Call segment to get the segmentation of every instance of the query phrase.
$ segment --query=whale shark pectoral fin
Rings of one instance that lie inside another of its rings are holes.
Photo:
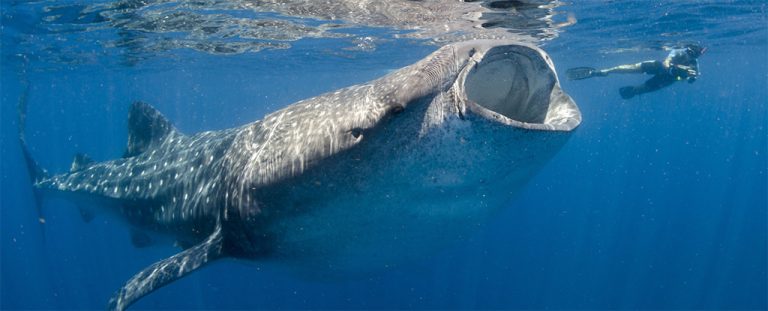
[[[131,278],[110,300],[108,307],[109,310],[123,310],[139,299],[155,290],[187,275],[209,262],[214,260],[222,256],[223,235],[220,223],[211,235],[203,242],[181,252],[173,256],[157,262],[146,268]]]
[[[131,105],[128,117],[128,142],[124,157],[131,157],[142,153],[155,143],[164,139],[172,133],[177,131],[167,118],[160,113],[157,109],[146,103],[140,102],[135,102]]]

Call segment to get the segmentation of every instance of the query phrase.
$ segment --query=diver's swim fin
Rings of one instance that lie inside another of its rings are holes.
[[[579,80],[593,77],[598,76],[603,76],[607,75],[594,68],[590,67],[574,67],[576,68],[571,68],[566,71],[566,75],[569,80]]]
[[[636,94],[635,88],[631,86],[627,86],[625,87],[621,87],[619,90],[619,92],[622,98],[625,99],[629,99],[635,96]]]

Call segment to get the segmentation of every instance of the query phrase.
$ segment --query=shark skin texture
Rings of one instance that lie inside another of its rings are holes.
[[[183,250],[144,269],[131,278],[110,300],[108,309],[123,310],[142,297],[222,257],[256,260],[271,260],[319,274],[356,273],[426,256],[466,236],[475,226],[509,204],[526,182],[558,152],[581,121],[581,114],[572,99],[561,90],[551,58],[538,47],[512,41],[476,40],[446,45],[420,61],[375,80],[303,100],[267,115],[261,120],[230,129],[186,135],[178,131],[161,113],[147,103],[133,102],[128,115],[129,134],[126,152],[119,158],[98,163],[82,155],[76,156],[70,172],[52,175],[40,168],[27,147],[24,132],[27,103],[20,100],[20,140],[36,197],[61,194],[74,200],[93,199],[136,231],[132,240],[137,247],[148,243],[144,233],[163,234],[173,238]]]

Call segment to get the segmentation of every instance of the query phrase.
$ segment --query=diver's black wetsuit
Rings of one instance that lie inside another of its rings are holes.
[[[640,94],[655,91],[684,79],[690,83],[694,82],[699,73],[697,60],[686,52],[688,49],[673,49],[664,61],[647,61],[631,65],[624,65],[599,71],[605,75],[609,73],[636,73],[640,72],[655,75],[640,85],[634,86],[628,86],[620,88],[620,93],[623,99],[628,99]]]
[[[671,50],[668,56],[662,61],[646,61],[634,64],[622,65],[602,70],[598,70],[588,67],[584,67],[574,68],[569,70],[569,77],[572,79],[581,79],[593,77],[606,76],[612,73],[642,73],[654,75],[644,83],[636,86],[626,86],[619,89],[620,94],[624,99],[628,99],[640,94],[655,91],[670,85],[677,81],[686,80],[690,83],[693,83],[699,75],[699,71],[697,58],[703,54],[706,49],[694,44],[690,44],[684,48]]]

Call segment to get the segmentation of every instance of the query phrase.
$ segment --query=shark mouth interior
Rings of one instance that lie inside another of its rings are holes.
[[[515,126],[536,129],[550,129],[571,130],[567,128],[552,128],[551,120],[560,119],[550,111],[562,111],[557,107],[565,105],[577,110],[574,115],[578,114],[577,108],[571,99],[560,91],[555,74],[542,54],[530,47],[511,45],[495,47],[489,50],[481,60],[467,72],[464,81],[464,89],[471,109],[487,117],[491,116],[496,119]]]

